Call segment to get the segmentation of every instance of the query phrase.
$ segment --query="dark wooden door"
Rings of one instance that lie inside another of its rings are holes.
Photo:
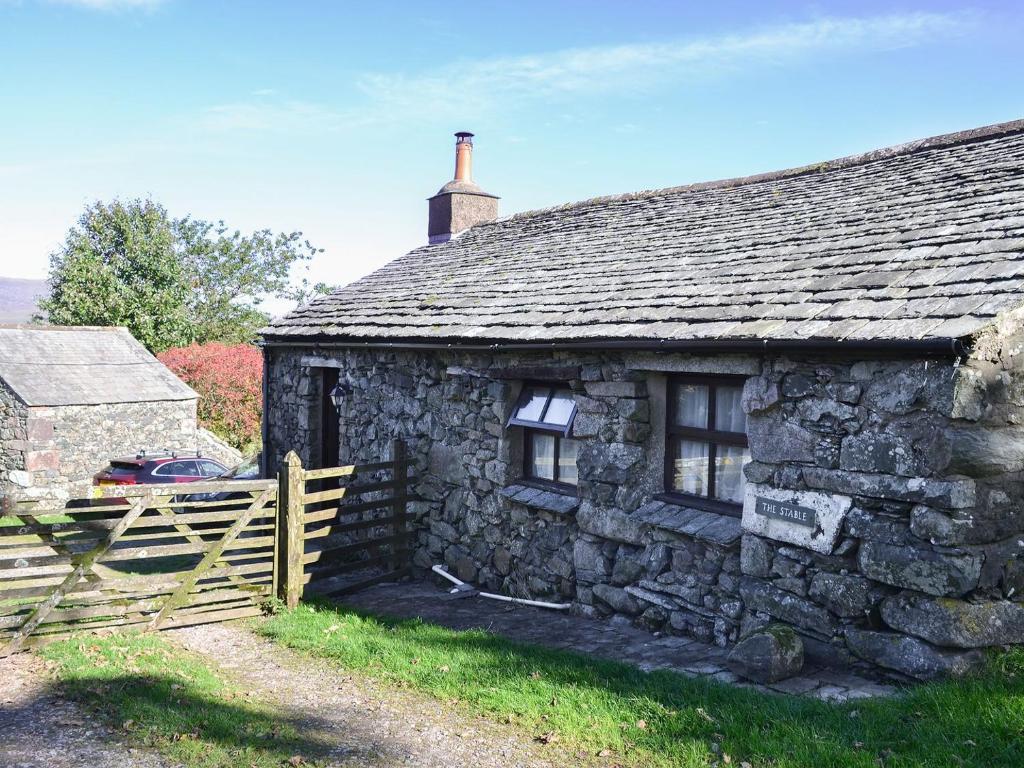
[[[330,397],[331,392],[338,383],[339,375],[339,370],[335,368],[323,368],[321,378],[321,424],[320,468],[339,466],[339,416]]]

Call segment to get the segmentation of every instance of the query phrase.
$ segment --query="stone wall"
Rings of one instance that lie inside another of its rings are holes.
[[[27,438],[27,429],[28,411],[25,405],[15,397],[8,387],[0,381],[0,488],[9,483],[12,475],[16,478],[25,470],[25,453],[28,447]]]
[[[133,454],[141,448],[167,448],[188,451],[196,451],[196,404],[194,400],[44,407],[40,406],[25,408],[25,435],[23,463],[19,471],[9,472],[5,479],[7,490],[20,495],[72,496],[87,492],[93,474],[103,468],[110,459],[119,455]]]
[[[494,591],[573,604],[576,611],[727,645],[771,620],[787,623],[800,632],[811,659],[922,678],[967,670],[980,658],[974,647],[1024,640],[1024,576],[1021,497],[1024,493],[1023,374],[1018,368],[1016,331],[1007,328],[980,343],[972,360],[849,361],[641,354],[495,353],[339,350],[333,352],[269,349],[270,390],[266,412],[271,470],[294,447],[308,465],[319,465],[320,366],[336,367],[352,391],[339,415],[342,461],[373,462],[387,455],[392,437],[406,438],[417,470],[415,564],[423,570],[440,561],[464,579]],[[746,375],[744,398],[752,456],[744,521],[662,501],[666,375],[684,372]],[[523,484],[521,430],[504,427],[523,380],[568,381],[576,397],[580,484],[576,498]],[[809,530],[766,519],[755,510],[757,496],[816,507],[818,526]]]

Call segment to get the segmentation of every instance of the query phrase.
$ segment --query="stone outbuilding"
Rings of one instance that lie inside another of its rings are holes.
[[[22,495],[69,496],[88,489],[93,474],[102,468],[110,458],[148,448],[200,451],[215,458],[229,459],[238,454],[196,426],[197,394],[147,351],[124,327],[51,327],[32,325],[0,326],[0,491]]]
[[[938,137],[789,171],[598,199],[494,219],[492,197],[461,200],[460,184],[441,189],[446,204],[431,201],[430,243],[277,321],[264,331],[267,378],[264,448],[273,463],[294,446],[309,465],[380,460],[394,437],[406,439],[416,464],[416,566],[444,563],[461,578],[493,591],[573,604],[576,610],[729,646],[772,621],[799,633],[807,659],[919,680],[964,672],[978,664],[982,648],[1024,640],[1024,120]],[[328,396],[335,390],[345,399],[336,411]]]

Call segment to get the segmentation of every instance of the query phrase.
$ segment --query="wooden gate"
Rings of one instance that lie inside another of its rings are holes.
[[[294,608],[307,584],[325,594],[338,594],[408,574],[410,563],[407,523],[408,464],[403,443],[394,441],[389,462],[304,470],[295,452],[289,453],[276,480],[223,480],[174,485],[120,486],[96,489],[93,497],[68,503],[21,501],[0,515],[0,656],[67,636],[68,632],[127,628],[153,630],[259,615],[266,600],[275,594]],[[355,577],[340,586],[330,580],[352,573]]]
[[[259,615],[261,603],[274,593],[277,483],[271,480],[199,482],[187,485],[187,496],[182,485],[125,486],[97,489],[99,498],[77,500],[70,505],[41,502],[20,502],[0,517],[0,656],[59,638],[72,631],[117,628],[156,629]]]
[[[279,597],[293,608],[301,598],[306,585],[319,594],[341,595],[387,580],[396,580],[408,575],[411,563],[407,507],[408,487],[412,482],[404,442],[396,440],[392,443],[391,460],[379,463],[304,470],[295,452],[287,454],[279,475],[280,517],[278,563]]]

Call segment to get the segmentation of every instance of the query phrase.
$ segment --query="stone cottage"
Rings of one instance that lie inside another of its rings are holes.
[[[124,327],[49,327],[33,325],[0,325],[0,493],[65,497],[86,491],[93,475],[113,456],[131,454],[146,447],[199,451],[230,464],[239,454],[196,425],[197,395],[143,347]]]
[[[308,464],[380,460],[394,436],[406,439],[416,463],[416,566],[446,563],[459,577],[493,591],[572,603],[578,611],[728,645],[769,622],[788,624],[800,634],[809,659],[915,679],[962,673],[980,661],[980,649],[1024,640],[1024,120],[957,133],[782,172],[592,200],[497,219],[497,201],[470,180],[471,136],[459,135],[457,178],[430,200],[429,242],[355,283],[300,308],[264,330],[267,382],[265,450],[273,462],[294,446]],[[345,399],[336,411],[328,396],[334,390]]]

